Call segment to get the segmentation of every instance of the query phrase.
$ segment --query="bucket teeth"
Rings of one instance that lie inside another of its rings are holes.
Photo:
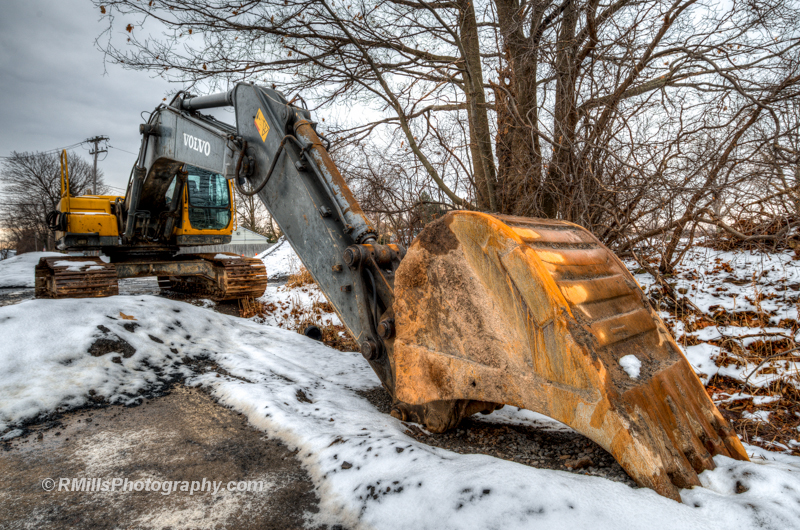
[[[542,413],[574,428],[609,451],[635,481],[679,501],[678,489],[699,484],[697,473],[714,467],[713,455],[720,454],[743,460],[748,458],[741,444],[715,406],[667,330],[624,265],[588,231],[568,222],[492,215],[472,212],[453,212],[426,227],[408,251],[396,274],[394,308],[396,331],[391,354],[397,415],[424,422],[434,431],[453,427],[462,417],[495,404],[509,404]]]

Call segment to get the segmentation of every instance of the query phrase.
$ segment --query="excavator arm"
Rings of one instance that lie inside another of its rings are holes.
[[[622,263],[588,231],[568,222],[455,211],[426,226],[407,251],[399,246],[379,244],[376,232],[331,159],[308,110],[291,104],[279,91],[240,82],[229,92],[194,98],[178,98],[142,131],[158,138],[164,154],[164,180],[182,162],[211,169],[233,179],[240,194],[259,196],[342,320],[361,346],[361,352],[394,400],[392,415],[402,420],[419,422],[435,433],[447,430],[472,413],[492,411],[506,404],[538,411],[569,425],[607,449],[637,483],[679,501],[679,489],[699,484],[698,473],[714,467],[714,454],[748,459],[740,442],[709,397],[662,322]],[[234,106],[236,129],[219,127],[198,112],[205,108]],[[131,201],[135,201],[137,181],[132,182]],[[151,152],[143,147],[142,168]]]

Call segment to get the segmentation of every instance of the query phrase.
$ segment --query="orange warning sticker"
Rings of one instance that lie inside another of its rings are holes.
[[[262,141],[266,141],[267,135],[270,129],[269,125],[264,116],[260,108],[259,108],[256,116],[254,121],[257,129],[261,137]]]

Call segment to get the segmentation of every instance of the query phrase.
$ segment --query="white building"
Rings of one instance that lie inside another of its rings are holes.
[[[223,252],[228,252],[238,254],[247,257],[252,257],[266,250],[272,245],[266,237],[253,231],[243,227],[239,227],[231,233],[231,239],[230,244],[183,248],[180,253],[185,254]]]

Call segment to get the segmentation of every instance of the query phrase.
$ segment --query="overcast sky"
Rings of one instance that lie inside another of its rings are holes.
[[[99,13],[88,0],[0,0],[0,137],[0,156],[7,156],[13,151],[45,151],[69,145],[97,135],[109,136],[111,149],[99,164],[108,185],[124,188],[138,148],[140,138],[138,132],[142,111],[151,111],[168,93],[180,88],[146,72],[129,71],[111,64],[104,64],[103,54],[95,48],[94,41],[105,28]],[[89,146],[83,145],[74,149],[90,161]]]

